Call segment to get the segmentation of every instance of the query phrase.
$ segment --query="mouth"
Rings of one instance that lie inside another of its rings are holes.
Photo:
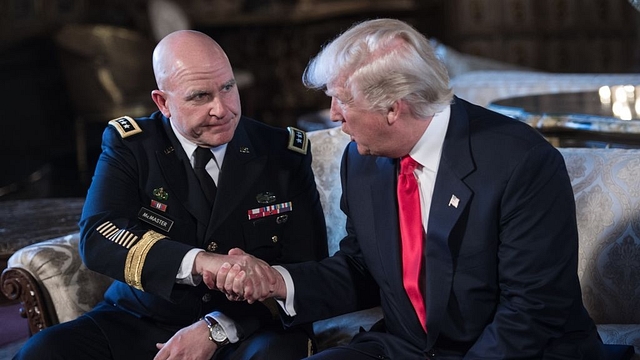
[[[342,128],[341,126],[341,131],[345,134],[349,136],[351,141],[355,141],[355,137],[347,131],[345,130],[344,123],[343,124]]]
[[[234,117],[230,117],[228,118],[216,119],[207,123],[202,125],[203,128],[208,129],[212,129],[224,127],[228,126],[232,121],[233,121]]]
[[[207,136],[218,136],[226,133],[231,129],[234,117],[218,119],[201,124],[196,128],[193,129],[193,135],[195,138],[199,138]]]

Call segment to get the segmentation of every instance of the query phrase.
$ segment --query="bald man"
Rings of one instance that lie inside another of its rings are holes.
[[[15,358],[20,359],[238,359],[299,359],[308,355],[311,343],[309,329],[303,327],[285,331],[269,303],[230,302],[221,292],[209,290],[202,282],[202,273],[216,273],[221,266],[228,267],[233,258],[220,256],[237,247],[271,264],[283,264],[322,259],[327,256],[326,230],[322,211],[311,167],[310,145],[304,133],[296,129],[277,129],[242,116],[240,100],[232,68],[223,49],[207,35],[193,31],[177,31],[160,40],[153,54],[153,67],[158,88],[151,95],[159,110],[148,117],[135,119],[126,116],[110,121],[103,135],[102,150],[88,194],[80,223],[81,230],[80,253],[87,267],[115,279],[103,299],[93,310],[73,321],[48,328],[31,338]]]

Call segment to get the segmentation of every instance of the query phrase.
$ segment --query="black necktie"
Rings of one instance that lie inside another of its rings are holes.
[[[199,181],[207,199],[211,205],[213,205],[215,198],[217,190],[215,183],[205,168],[208,162],[213,158],[213,154],[210,149],[201,147],[197,147],[195,151],[194,171]]]

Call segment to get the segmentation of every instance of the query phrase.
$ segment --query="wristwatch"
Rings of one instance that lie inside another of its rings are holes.
[[[229,344],[229,340],[225,330],[222,327],[213,317],[207,315],[203,319],[206,323],[208,327],[209,331],[209,340],[213,341],[219,347]]]

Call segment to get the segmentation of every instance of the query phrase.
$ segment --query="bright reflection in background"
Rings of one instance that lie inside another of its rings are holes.
[[[599,88],[599,97],[603,108],[611,108],[613,115],[623,120],[632,120],[634,116],[633,112],[635,112],[635,118],[640,118],[640,86],[626,85],[620,85],[616,86],[603,86]]]
[[[599,92],[600,100],[602,104],[610,104],[611,102],[611,88],[608,86],[603,86],[599,88]]]

